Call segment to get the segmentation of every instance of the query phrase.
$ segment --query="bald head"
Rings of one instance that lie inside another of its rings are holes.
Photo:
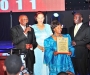
[[[25,15],[20,15],[19,17],[19,21],[21,25],[25,26],[28,22],[28,17]]]

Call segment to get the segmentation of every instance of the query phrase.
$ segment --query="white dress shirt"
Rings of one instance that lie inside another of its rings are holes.
[[[20,25],[22,28],[24,32],[26,28],[27,27],[20,24]],[[24,34],[27,38],[27,34],[24,33]]]
[[[26,68],[25,59],[24,61],[25,55],[20,55],[20,57],[22,61],[24,68]],[[20,25],[23,30],[24,32],[26,28],[26,26],[24,26],[20,24]],[[26,36],[28,35],[23,32],[26,37],[28,37]],[[18,75],[22,75],[22,71],[21,73]]]

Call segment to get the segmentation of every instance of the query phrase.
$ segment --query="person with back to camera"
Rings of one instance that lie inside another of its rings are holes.
[[[56,75],[69,75],[65,72],[61,72]]]
[[[57,74],[58,75],[76,75],[71,72],[63,72],[63,71]]]
[[[44,62],[44,39],[45,39],[51,35],[52,33],[52,31],[49,24],[44,24],[44,20],[45,18],[43,13],[41,12],[37,12],[35,16],[35,20],[37,21],[37,24],[32,25],[33,30],[34,28],[37,44],[38,42],[38,46],[34,51],[35,55],[35,59],[34,70],[34,74],[37,75],[49,75],[49,73],[47,72],[49,72],[48,68]]]
[[[56,75],[69,75],[65,72],[61,72]]]
[[[22,75],[19,73],[23,71],[23,67],[21,58],[18,56],[14,54],[9,56],[5,59],[5,60],[3,68],[5,72],[6,70],[7,75]],[[28,74],[21,74],[24,75],[30,75]]]
[[[71,38],[69,34],[61,34],[62,30],[62,25],[56,20],[55,20],[51,22],[51,26],[53,33],[53,35],[44,40],[44,45],[45,49],[44,58],[45,62],[49,67],[49,75],[57,75],[58,73],[63,71],[64,72],[70,71],[70,72],[74,73],[74,70],[73,65],[71,59],[72,56],[73,58],[74,54],[74,49],[72,45],[71,44]],[[61,54],[57,52],[57,37],[63,37],[68,38],[68,47],[69,53],[65,54],[61,53]]]

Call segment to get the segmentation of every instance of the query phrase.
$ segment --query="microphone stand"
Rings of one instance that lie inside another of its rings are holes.
[[[10,28],[12,28],[12,11],[10,11]]]

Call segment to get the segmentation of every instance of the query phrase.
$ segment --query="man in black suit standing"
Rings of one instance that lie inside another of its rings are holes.
[[[17,49],[21,49],[21,53],[25,53],[26,57],[25,59],[26,63],[26,67],[27,67],[30,73],[33,73],[33,66],[35,62],[34,50],[33,52],[34,48],[38,47],[37,46],[36,38],[34,32],[34,31],[31,27],[27,26],[28,21],[28,17],[25,15],[20,15],[19,18],[20,25],[17,25],[12,28],[11,27],[11,31],[12,41],[13,43]]]
[[[90,43],[90,30],[89,26],[85,24],[81,21],[83,21],[83,16],[79,13],[75,13],[74,16],[74,20],[75,26],[72,26],[69,31],[70,36],[71,34],[72,42],[73,47],[74,45],[75,51],[75,56],[76,57],[72,58],[73,66],[74,64],[75,73],[77,73],[77,72],[81,75],[87,75],[87,61],[88,51],[86,47],[86,45],[89,41]]]

